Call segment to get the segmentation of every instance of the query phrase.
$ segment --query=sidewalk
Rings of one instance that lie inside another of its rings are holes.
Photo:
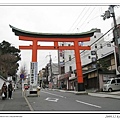
[[[115,91],[111,92],[97,92],[93,93],[92,92],[90,93],[89,91],[88,95],[94,96],[101,97],[109,98],[120,99],[120,91]]]
[[[81,92],[83,91],[79,92],[75,91],[70,91],[57,89],[53,89],[53,90],[57,90],[61,92],[67,92],[72,93],[77,95],[81,95],[85,94],[86,96],[86,94],[91,96],[102,97],[109,98],[120,99],[120,91],[108,92],[96,92],[93,90],[88,90]]]
[[[2,100],[1,95],[0,98],[0,111],[30,111],[30,109],[25,99],[22,95],[22,93],[21,89],[16,89],[13,93],[13,97],[12,95],[13,99],[9,99],[7,98],[6,100]]]

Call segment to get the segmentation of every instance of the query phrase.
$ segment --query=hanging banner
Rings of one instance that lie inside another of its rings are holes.
[[[38,62],[31,62],[30,65],[30,85],[36,86],[37,84],[38,77],[37,72],[38,74],[37,70],[38,72]]]

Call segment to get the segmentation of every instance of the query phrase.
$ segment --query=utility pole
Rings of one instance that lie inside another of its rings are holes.
[[[47,86],[49,84],[48,79],[48,65],[47,63],[46,70],[46,74]]]
[[[112,42],[114,42],[115,46],[116,57],[117,69],[120,75],[120,45],[119,47],[120,43],[120,35],[119,26],[117,24],[115,16],[114,7],[117,5],[110,5],[107,11],[106,10],[104,15],[102,15],[103,19],[103,20],[108,19],[111,17],[113,18],[114,27],[113,31],[113,35],[114,37]]]
[[[50,77],[50,81],[53,82],[52,77],[52,62],[51,55],[49,55],[50,59],[50,73],[51,73]]]
[[[61,70],[60,59],[60,51],[58,49],[58,68],[59,74],[61,74]]]
[[[98,60],[98,55],[97,50],[97,46],[95,46],[96,50],[95,51],[96,59],[95,63],[96,61],[96,66],[97,78],[97,85],[98,91],[100,91],[99,86],[99,73]]]
[[[48,65],[47,63],[48,70],[48,72],[50,68],[50,75],[49,73],[50,77],[49,84],[51,89],[53,84],[52,73],[52,59],[50,54],[45,57],[49,56],[49,60],[50,58]]]

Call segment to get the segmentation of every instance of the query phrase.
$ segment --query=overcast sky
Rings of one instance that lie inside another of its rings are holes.
[[[103,21],[102,17],[99,17],[106,11],[104,10],[108,10],[108,6],[0,6],[0,41],[1,43],[4,39],[5,40],[9,42],[14,46],[18,48],[20,44],[21,45],[29,45],[32,43],[18,40],[18,37],[14,35],[14,34],[9,26],[9,24],[10,24],[15,27],[25,30],[34,32],[51,33],[70,33],[83,32],[91,30],[93,28],[100,28],[102,31],[104,33],[111,28],[111,26],[112,18]],[[49,50],[39,50],[38,53],[38,68],[39,70],[44,67],[49,61],[49,57],[45,57],[50,54],[52,55],[52,60],[53,62],[57,62],[57,51]],[[22,60],[19,62],[20,66],[24,64],[26,65],[27,69],[29,69],[32,55],[30,50],[22,50],[21,53]],[[116,8],[115,7],[116,19],[119,15],[120,7]],[[53,43],[47,43],[42,42],[38,44],[42,45],[53,45]]]

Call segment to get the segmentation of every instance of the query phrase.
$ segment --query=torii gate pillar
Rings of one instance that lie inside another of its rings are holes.
[[[74,41],[75,51],[74,49],[75,53],[76,65],[77,78],[78,84],[78,89],[77,87],[78,91],[85,91],[85,89],[83,79],[82,69],[81,64],[80,51],[79,53],[80,49],[79,51],[79,46],[77,45],[79,45],[78,41]],[[89,48],[88,47],[88,49],[89,49]]]

